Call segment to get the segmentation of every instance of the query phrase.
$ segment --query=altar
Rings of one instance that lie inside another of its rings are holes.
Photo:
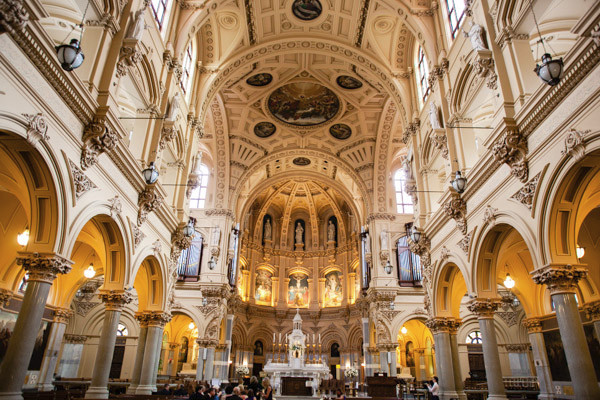
[[[312,337],[302,332],[302,320],[298,308],[293,321],[293,332],[285,337],[285,344],[279,336],[279,343],[274,342],[276,338],[274,335],[273,346],[278,352],[274,352],[273,359],[269,360],[263,369],[269,378],[276,395],[311,395],[316,398],[320,382],[329,376],[329,369],[323,361],[321,353],[320,335],[318,344],[314,333]],[[304,388],[299,387],[304,384]]]

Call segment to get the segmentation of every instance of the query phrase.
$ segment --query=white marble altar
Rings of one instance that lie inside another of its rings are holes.
[[[314,333],[312,339],[312,345],[310,342],[310,335],[305,334],[302,330],[302,320],[298,308],[293,321],[293,329],[292,333],[286,336],[286,340],[287,360],[277,354],[273,360],[269,360],[265,366],[264,371],[268,376],[277,396],[281,396],[281,385],[283,377],[302,377],[309,378],[313,397],[317,397],[317,392],[320,382],[329,376],[329,368],[324,363],[320,354],[316,354],[317,344]],[[312,346],[312,360],[309,360],[310,347]],[[318,345],[320,352],[320,342]]]

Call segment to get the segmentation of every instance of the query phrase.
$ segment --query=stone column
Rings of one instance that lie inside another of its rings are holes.
[[[462,400],[466,400],[467,398],[466,394],[464,391],[464,384],[461,371],[458,344],[457,336],[457,332],[462,322],[462,320],[454,319],[449,326],[450,330],[449,331],[451,348],[452,356],[452,361],[454,373],[455,385],[455,389],[459,399]]]
[[[538,284],[543,284],[547,285],[554,303],[557,320],[570,374],[576,399],[600,399],[600,388],[597,381],[591,357],[587,343],[575,296],[577,288],[577,282],[587,275],[587,270],[580,266],[550,264],[531,272],[533,280]]]
[[[214,357],[219,361],[214,363],[215,367],[213,368],[215,369],[213,373],[215,378],[219,379],[223,382],[228,382],[227,371],[228,366],[227,349],[227,344],[218,344],[215,349],[216,353],[219,355]]]
[[[371,345],[370,344],[370,339],[369,318],[363,317],[361,323],[362,321],[363,345],[364,358],[365,368],[365,372],[364,370],[365,377],[373,376],[372,365],[372,355],[369,350]],[[363,303],[359,303],[359,307],[360,305]],[[366,381],[366,379],[363,380]]]
[[[397,375],[397,354],[396,350],[398,346],[398,343],[393,343],[389,346],[388,350],[390,355],[390,375],[388,376],[394,377],[398,376]]]
[[[468,305],[468,309],[477,316],[482,336],[482,344],[488,389],[488,399],[499,400],[505,400],[507,399],[504,387],[495,329],[494,314],[501,302],[499,299],[479,298],[472,300]],[[438,351],[436,346],[436,352]]]
[[[70,318],[73,314],[73,311],[61,308],[54,311],[54,315],[53,322],[51,326],[47,344],[42,363],[38,383],[38,391],[50,391],[54,390],[53,380],[53,376],[56,366],[66,327]]]
[[[140,375],[142,367],[145,348],[146,344],[146,340],[148,327],[147,323],[146,314],[142,313],[136,313],[135,318],[139,321],[140,331],[136,352],[136,357],[132,374],[130,386],[127,389],[127,394],[135,394],[136,389],[139,384],[140,379]]]
[[[379,345],[378,347],[380,363],[380,368],[381,372],[386,373],[387,373],[389,377],[389,364],[387,346],[385,345]]]
[[[196,374],[196,381],[200,381],[203,380],[204,360],[204,353],[206,344],[207,344],[205,340],[198,339],[197,342],[199,346],[198,351],[198,356]]]
[[[98,295],[105,304],[105,313],[103,326],[97,351],[91,384],[85,395],[85,399],[107,399],[109,395],[107,387],[114,350],[118,326],[122,309],[127,304],[132,300],[132,295],[128,292],[120,290],[112,290],[102,292]]]
[[[589,320],[593,322],[594,327],[597,337],[600,338],[600,300],[584,304],[584,309]]]
[[[435,350],[438,362],[437,368],[440,390],[440,398],[443,399],[457,398],[458,396],[455,385],[454,368],[453,364],[451,343],[450,336],[450,332],[454,319],[441,317],[435,317],[427,320],[426,325],[433,333],[435,345]]]
[[[532,349],[537,378],[539,383],[540,390],[539,399],[553,399],[554,397],[551,372],[545,346],[541,323],[539,319],[535,318],[531,318],[523,320],[523,326],[527,329]]]
[[[36,338],[42,321],[42,317],[52,282],[59,274],[69,273],[73,262],[53,253],[31,253],[19,252],[16,261],[29,275],[27,286],[19,314],[5,355],[0,368],[0,382],[2,382],[0,392],[0,400],[23,400],[21,389],[27,373],[28,366],[34,347]]]
[[[167,364],[167,373],[170,376],[176,376],[177,372],[178,361],[179,355],[179,343],[169,343],[169,346],[166,358],[167,363],[170,358],[172,364]]]
[[[135,394],[138,395],[151,395],[153,391],[156,391],[155,383],[157,371],[157,360],[160,356],[159,346],[162,341],[162,336],[165,324],[169,322],[171,318],[171,314],[160,311],[154,311],[146,313],[148,328],[145,348],[143,362],[140,375],[140,379]]]
[[[206,363],[204,374],[204,379],[210,383],[214,376],[214,369],[215,349],[217,344],[215,340],[211,340],[207,345],[207,355],[205,363]]]

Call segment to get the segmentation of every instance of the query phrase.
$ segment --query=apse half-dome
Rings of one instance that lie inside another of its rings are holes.
[[[336,94],[326,87],[319,84],[308,82],[298,82],[285,85],[275,90],[269,97],[267,107],[274,117],[285,123],[296,126],[314,126],[322,124],[334,118],[338,113],[340,109],[340,101]]]

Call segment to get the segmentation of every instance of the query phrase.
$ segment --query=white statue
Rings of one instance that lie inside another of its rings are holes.
[[[270,221],[270,219],[267,219],[264,226],[264,234],[263,236],[264,240],[271,240],[272,236],[272,227]]]
[[[438,109],[434,101],[433,103],[433,100],[430,104],[430,108],[429,112],[430,122],[433,130],[434,129],[441,129],[442,127],[439,118]]]
[[[328,225],[328,232],[327,237],[328,241],[335,241],[335,226],[332,221],[333,220],[329,220]]]
[[[402,162],[402,167],[404,171],[406,180],[409,180],[413,179],[412,168],[411,161],[410,161],[408,156],[404,158]]]
[[[295,230],[295,243],[298,244],[303,244],[303,240],[302,239],[304,230],[301,225],[299,221]]]
[[[476,51],[481,50],[488,50],[485,44],[483,34],[484,36],[483,29],[481,26],[477,24],[471,23],[471,27],[469,32],[463,31],[464,36],[469,38],[471,43],[472,48]]]
[[[380,238],[381,250],[387,250],[388,248],[388,234],[385,230],[380,233]]]
[[[172,99],[170,103],[166,114],[165,115],[165,120],[168,121],[175,121],[176,119],[179,108],[179,92],[176,92]]]
[[[128,33],[127,38],[132,38],[137,40],[141,40],[143,33],[146,28],[144,17],[145,7],[136,12],[134,20],[132,24]]]

